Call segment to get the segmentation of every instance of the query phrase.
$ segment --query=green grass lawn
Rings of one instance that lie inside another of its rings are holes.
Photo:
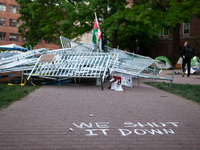
[[[7,106],[13,102],[18,100],[26,96],[31,92],[39,88],[41,86],[39,85],[34,86],[32,85],[26,84],[25,86],[21,86],[16,84],[12,85],[8,85],[7,83],[0,83],[0,108],[6,107]]]
[[[181,84],[172,83],[172,86],[170,90],[169,86],[169,83],[161,82],[145,82],[145,84],[155,87],[162,90],[173,94],[178,95],[184,98],[200,103],[200,85]]]

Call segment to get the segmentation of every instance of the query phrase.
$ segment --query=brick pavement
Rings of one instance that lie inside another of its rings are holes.
[[[144,84],[142,82],[147,80],[141,79],[141,86],[137,86],[137,81],[133,79],[133,88],[125,87],[123,92],[117,92],[107,89],[109,85],[106,81],[103,92],[99,86],[88,84],[73,84],[57,86],[58,85],[44,85],[39,89],[4,109],[0,110],[0,150],[31,149],[52,150],[69,150],[73,149],[90,150],[107,149],[120,150],[159,149],[179,149],[198,150],[200,146],[200,105],[182,98]],[[176,75],[174,82],[182,81],[186,82],[187,76],[183,79]],[[200,79],[193,77],[189,80],[195,78],[196,84]]]

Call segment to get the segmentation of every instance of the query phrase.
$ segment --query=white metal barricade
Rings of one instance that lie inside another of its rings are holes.
[[[61,44],[63,49],[70,48],[74,49],[72,50],[81,51],[90,51],[91,53],[92,49],[92,48],[85,45],[81,43],[78,43],[67,38],[62,36],[60,36],[60,38]]]
[[[30,73],[28,79],[32,76],[48,77],[53,78],[64,77],[83,78],[100,78],[100,76],[102,76],[102,80],[104,80],[106,73],[106,72],[110,66],[114,63],[114,56],[113,56],[109,54],[101,53],[87,52],[66,51],[55,54],[55,57],[52,62],[43,62],[39,59]]]
[[[36,50],[32,50],[24,53],[1,59],[0,62],[0,73],[8,71],[14,71],[22,69],[25,70],[24,75],[28,75],[28,81],[31,76],[53,79],[77,78],[94,78],[99,79],[102,78],[103,82],[108,71],[110,71],[109,74],[128,74],[134,77],[138,77],[150,78],[155,79],[168,80],[172,81],[173,79],[158,77],[159,72],[154,66],[153,64],[158,61],[148,57],[147,57],[124,51],[118,49],[114,49],[106,46],[107,50],[106,52],[99,52],[97,45],[95,50],[92,49],[93,44],[89,43],[78,43],[66,38],[62,36],[60,37],[62,49],[50,50],[49,52],[46,48]],[[37,55],[37,58],[33,57]]]
[[[0,60],[0,65],[8,63],[15,61],[20,61],[18,60],[23,59],[34,56],[35,55],[44,53],[49,49],[43,48],[41,49],[33,50],[25,52],[24,53],[12,56],[11,57],[3,58]]]

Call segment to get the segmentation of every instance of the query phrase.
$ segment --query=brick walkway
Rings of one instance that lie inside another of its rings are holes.
[[[45,85],[28,96],[14,103],[10,107],[0,110],[0,150],[8,149],[12,150],[19,149],[19,150],[26,149],[56,150],[60,149],[67,150],[75,149],[88,150],[108,149],[119,150],[124,150],[128,149],[133,150],[145,149],[150,150],[161,149],[165,150],[172,149],[181,149],[196,150],[200,148],[200,105],[171,94],[146,85],[141,82],[147,79],[142,79],[139,87],[134,79],[132,88],[124,87],[124,92],[115,92],[106,88],[110,85],[105,82],[103,92],[99,86],[83,84],[79,85],[63,85],[59,86],[53,85]],[[179,75],[175,75],[174,82],[191,83],[200,83],[200,76],[192,76],[189,78],[185,77],[183,78]],[[164,76],[167,71],[163,71],[161,75]]]

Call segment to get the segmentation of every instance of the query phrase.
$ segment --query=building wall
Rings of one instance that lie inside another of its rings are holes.
[[[22,37],[20,35],[19,40],[20,41],[10,41],[9,38],[9,34],[12,33],[19,34],[18,32],[18,28],[16,27],[10,27],[9,24],[9,19],[13,19],[17,20],[20,16],[20,14],[13,13],[9,12],[9,5],[12,5],[19,6],[17,2],[14,0],[0,0],[0,3],[5,3],[6,5],[6,11],[0,11],[0,18],[6,18],[6,26],[1,26],[0,24],[0,32],[6,32],[6,40],[1,40],[0,38],[0,45],[12,44],[14,43],[21,46],[26,42],[24,41],[22,41]],[[44,39],[42,42],[42,43],[39,44],[34,47],[35,49],[39,48],[43,48],[56,49],[60,48],[60,46],[53,44],[49,44],[45,43]],[[21,19],[20,21],[19,19],[19,25],[23,24],[22,23]]]

